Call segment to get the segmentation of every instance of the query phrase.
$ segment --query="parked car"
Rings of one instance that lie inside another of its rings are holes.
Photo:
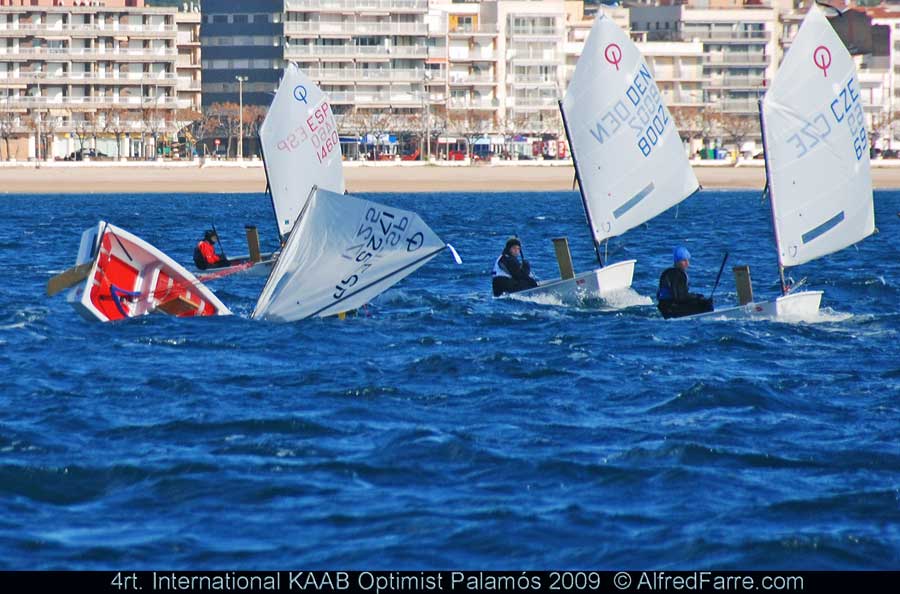
[[[63,160],[70,161],[82,161],[85,157],[90,158],[106,158],[109,156],[104,153],[91,148],[92,149],[80,149],[72,153]]]

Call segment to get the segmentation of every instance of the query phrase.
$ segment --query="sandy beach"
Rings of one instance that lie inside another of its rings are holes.
[[[34,164],[0,165],[0,192],[22,194],[91,193],[173,193],[264,192],[266,185],[264,170],[259,164],[222,164],[199,166],[187,163],[174,165],[93,163],[85,165],[70,163],[50,163],[35,169]],[[427,165],[415,166],[386,164],[364,165],[353,163],[345,167],[346,184],[350,192],[430,192],[559,191],[573,189],[574,169],[566,164],[542,165],[503,165],[443,166]],[[695,170],[703,187],[709,189],[735,188],[760,189],[764,186],[765,173],[761,164],[737,166],[696,166]],[[872,166],[873,182],[876,188],[900,188],[900,166]]]

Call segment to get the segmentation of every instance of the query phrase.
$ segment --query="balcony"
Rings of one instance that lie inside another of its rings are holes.
[[[512,97],[512,103],[511,107],[514,109],[549,109],[558,110],[558,100],[555,96],[551,97],[545,96],[541,97],[517,96]]]
[[[730,99],[726,98],[718,101],[712,101],[710,105],[714,108],[718,107],[722,112],[729,113],[758,113],[758,99]]]
[[[451,72],[448,83],[452,86],[457,85],[467,86],[484,84],[487,85],[493,85],[497,84],[495,76],[489,73],[485,74],[471,74]]]
[[[311,59],[345,59],[362,58],[390,60],[392,58],[426,58],[429,50],[426,46],[357,46],[353,45],[333,46],[310,45],[291,45],[284,48],[285,59],[299,59],[307,61]]]
[[[768,66],[769,60],[765,54],[759,53],[717,52],[709,54],[708,64],[723,64],[746,65],[751,65]]]
[[[285,0],[285,11],[290,12],[308,12],[312,13],[331,12],[366,13],[364,12],[423,13],[428,12],[428,0]]]
[[[457,97],[451,97],[448,102],[448,108],[452,109],[471,110],[492,110],[499,107],[499,101],[495,98],[486,97],[484,98]]]
[[[169,109],[177,107],[177,99],[172,97],[158,98],[146,98],[142,101],[141,97],[79,97],[75,96],[57,97],[44,97],[26,96],[24,97],[8,97],[0,101],[0,105],[10,108],[23,108],[27,109],[44,108],[74,109],[81,108],[98,108],[109,107],[131,109]]]
[[[86,36],[92,37],[99,36],[112,36],[126,34],[137,36],[171,36],[177,33],[177,25],[154,25],[146,24],[134,25],[113,23],[109,24],[96,23],[86,24],[11,23],[0,23],[0,37],[40,36],[71,36],[75,37]]]
[[[62,59],[68,61],[79,60],[90,61],[98,59],[104,59],[120,61],[173,61],[177,56],[177,48],[99,48],[43,47],[37,48],[30,47],[26,48],[0,48],[0,61],[25,61],[35,58],[51,59],[55,61]]]
[[[527,48],[529,49],[514,49],[508,50],[507,55],[509,60],[515,63],[524,64],[538,64],[557,65],[560,60],[558,54],[554,48],[554,50]]]
[[[563,38],[563,31],[560,27],[554,26],[511,26],[508,30],[508,37],[556,40]]]
[[[346,103],[361,106],[381,105],[386,106],[421,106],[425,98],[424,94],[420,92],[411,93],[373,92],[359,90],[357,91],[344,91],[328,92],[328,96],[332,103],[337,104],[342,104]]]
[[[175,84],[177,80],[177,75],[173,73],[102,73],[66,72],[57,73],[51,72],[35,72],[21,71],[17,74],[6,73],[8,80],[26,83],[57,84],[92,84],[115,85],[139,85],[143,84],[163,86],[170,86]]]
[[[447,35],[453,38],[467,38],[479,36],[483,36],[494,37],[498,35],[498,28],[496,24],[487,24],[476,26],[458,26],[452,29],[445,23],[442,25],[428,29],[431,36],[440,36]]]
[[[425,71],[418,69],[359,69],[348,68],[344,69],[313,69],[303,71],[313,80],[325,82],[344,81],[349,83],[370,81],[375,82],[421,82],[425,80]]]
[[[558,87],[559,83],[556,78],[553,78],[541,76],[527,75],[521,76],[513,75],[510,79],[511,85],[514,87],[547,87],[554,88]]]
[[[741,77],[727,77],[710,79],[707,86],[710,88],[733,89],[758,89],[765,87],[765,77],[761,76]]]
[[[685,30],[677,33],[678,41],[690,41],[694,40],[709,41],[713,41],[723,43],[766,43],[773,37],[770,31],[699,31]]]
[[[378,35],[391,36],[395,35],[422,36],[426,35],[428,31],[426,23],[399,23],[385,22],[381,23],[363,22],[289,21],[284,23],[285,35],[290,36],[326,36],[330,35],[351,36],[367,36]]]

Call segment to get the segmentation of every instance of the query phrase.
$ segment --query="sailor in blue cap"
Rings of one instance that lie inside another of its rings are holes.
[[[700,294],[689,292],[689,280],[687,272],[690,265],[691,256],[687,248],[683,246],[677,246],[673,252],[673,267],[666,269],[661,275],[657,294],[658,308],[665,318],[680,317],[714,310],[712,300]]]

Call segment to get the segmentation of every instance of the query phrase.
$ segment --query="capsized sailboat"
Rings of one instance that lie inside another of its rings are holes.
[[[260,133],[265,157],[264,161],[280,237],[286,241],[255,307],[252,318],[287,321],[335,315],[358,308],[429,261],[444,249],[449,248],[460,263],[457,253],[441,240],[415,213],[346,195],[337,125],[327,96],[294,64],[289,63]]]
[[[589,294],[602,296],[631,286],[635,259],[604,265],[599,244],[646,222],[690,196],[699,189],[699,183],[690,165],[674,121],[665,104],[649,67],[635,44],[608,16],[598,14],[560,107],[571,150],[584,208],[600,268],[576,275],[561,259],[562,278],[516,294],[520,296],[551,294],[566,300]]]
[[[808,319],[817,315],[823,291],[792,291],[785,280],[784,270],[841,250],[874,233],[874,208],[866,124],[858,76],[852,57],[820,8],[814,4],[807,14],[767,93],[760,101],[760,114],[768,187],[782,295],[771,301],[754,303],[748,281],[742,305],[700,315],[729,318],[759,317]]]
[[[71,286],[66,300],[86,319],[108,322],[155,313],[163,313],[179,317],[230,315],[229,309],[199,280],[183,267],[152,245],[127,231],[101,220],[97,225],[86,230],[82,235],[76,266],[50,280],[46,289],[49,296]]]
[[[457,261],[461,262],[452,247],[442,241],[415,213],[347,195],[314,188],[294,226],[252,313],[252,318],[280,321],[293,321],[335,315],[360,307],[425,264],[445,249],[450,249]]]

